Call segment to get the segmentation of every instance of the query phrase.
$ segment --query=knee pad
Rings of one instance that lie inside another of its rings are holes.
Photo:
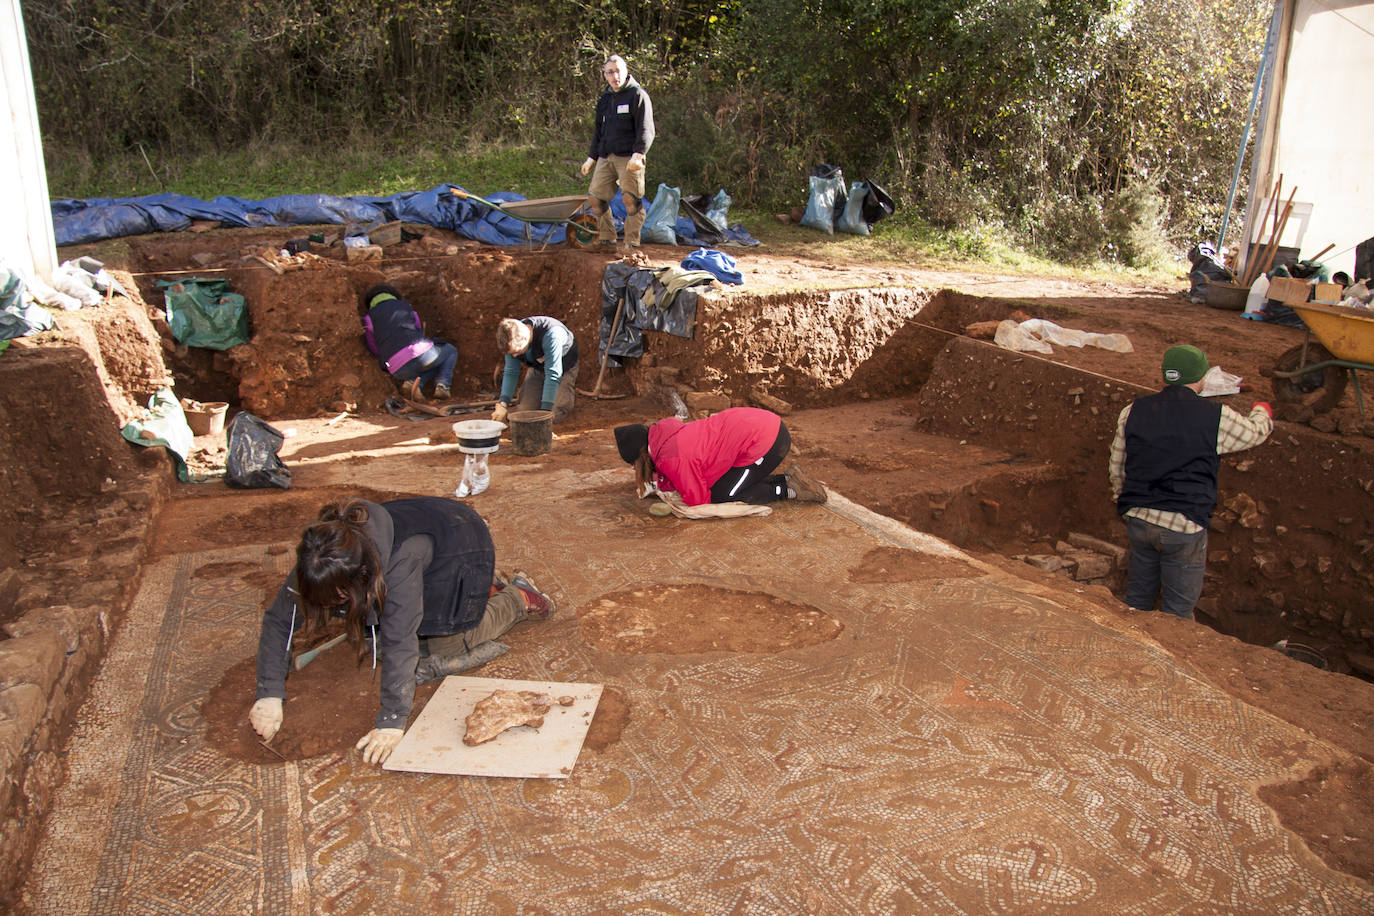
[[[593,212],[599,216],[607,212],[610,202],[596,198],[591,198],[590,206]]]
[[[626,210],[627,216],[638,212],[643,209],[642,198],[632,195],[622,195],[622,199]]]

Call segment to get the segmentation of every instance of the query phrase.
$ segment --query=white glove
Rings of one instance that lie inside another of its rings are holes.
[[[261,736],[264,741],[270,741],[280,729],[283,721],[283,702],[281,698],[268,697],[257,700],[250,709],[249,721],[254,730]]]
[[[391,728],[374,728],[357,742],[355,747],[362,752],[363,760],[368,763],[380,765],[387,760],[403,736],[403,729]]]
[[[504,402],[498,401],[493,410],[491,416],[491,420],[498,422],[503,422],[507,419],[508,407]]]
[[[644,159],[644,155],[640,153],[633,153],[630,158],[630,162],[626,165],[627,170],[634,171],[643,170],[645,166]]]
[[[584,161],[580,167],[580,171],[583,176],[588,175],[591,171],[595,164],[595,160],[589,156]]]

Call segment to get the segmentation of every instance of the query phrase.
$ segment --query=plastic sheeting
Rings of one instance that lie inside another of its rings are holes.
[[[361,233],[388,222],[400,221],[450,230],[463,237],[494,245],[512,245],[530,242],[558,244],[566,240],[565,224],[528,223],[452,193],[454,185],[442,184],[426,191],[403,192],[387,197],[343,197],[327,195],[285,195],[256,201],[237,197],[219,197],[209,201],[177,194],[162,194],[136,198],[60,199],[52,202],[52,214],[57,246],[66,246],[131,235],[188,230],[194,221],[213,221],[224,227],[255,227],[334,224],[346,226],[349,234]],[[676,228],[680,244],[699,245],[692,221],[679,219]],[[737,224],[726,231],[731,243],[742,245],[760,244]],[[508,192],[498,192],[485,196],[494,203],[524,200],[523,196]],[[618,192],[611,205],[618,226],[623,225],[626,213]]]
[[[187,278],[175,281],[159,280],[156,285],[164,291],[166,315],[173,337],[184,345],[224,351],[248,342],[247,307],[243,296],[229,291],[229,282],[223,279]]]
[[[39,305],[25,302],[25,281],[21,274],[0,262],[0,341],[7,341],[12,338],[27,336],[52,328],[55,322],[51,313]]]
[[[177,477],[182,483],[190,481],[187,459],[193,446],[194,437],[179,401],[170,388],[161,388],[152,395],[146,408],[136,417],[130,420],[121,430],[122,437],[133,444],[146,447],[164,446],[174,459]]]
[[[228,450],[226,465],[226,484],[235,488],[270,488],[291,489],[292,473],[277,455],[286,437],[280,431],[253,414],[244,412],[236,415],[231,421],[227,432]]]
[[[1011,319],[1001,321],[995,333],[994,341],[998,346],[1011,350],[1049,354],[1053,352],[1052,345],[1080,348],[1090,346],[1121,353],[1133,353],[1133,347],[1126,335],[1118,333],[1105,334],[1065,328],[1043,319],[1032,319],[1018,323]]]
[[[643,330],[661,331],[688,338],[692,337],[697,305],[697,294],[689,289],[683,289],[674,296],[667,308],[659,308],[646,302],[646,294],[657,284],[656,271],[637,267],[630,263],[616,261],[608,264],[603,275],[601,313],[599,332],[598,356],[608,353],[607,366],[622,366],[617,357],[638,357],[643,355]],[[623,300],[624,305],[614,341],[608,341],[617,310]],[[654,300],[661,301],[663,289],[659,283]]]

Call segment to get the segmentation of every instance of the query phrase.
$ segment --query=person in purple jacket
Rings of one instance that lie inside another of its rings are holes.
[[[744,407],[728,409],[692,422],[669,416],[650,425],[636,424],[615,427],[614,434],[620,456],[635,468],[639,493],[644,493],[648,485],[677,492],[687,506],[733,502],[760,504],[786,499],[822,503],[828,498],[824,486],[808,477],[794,461],[783,474],[774,474],[791,448],[790,435],[780,416],[768,410]]]
[[[433,397],[438,400],[448,400],[458,356],[456,348],[452,343],[425,336],[419,316],[411,305],[394,286],[382,283],[371,287],[362,295],[364,337],[368,347],[391,377],[402,384],[402,392],[408,400],[424,402],[422,388],[432,384]]]

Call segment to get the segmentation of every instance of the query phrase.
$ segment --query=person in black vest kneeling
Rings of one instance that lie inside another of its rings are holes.
[[[1200,394],[1209,366],[1203,351],[1191,345],[1170,347],[1163,356],[1162,371],[1165,388],[1156,394],[1139,398],[1121,411],[1111,449],[1108,475],[1118,513],[1125,519],[1130,546],[1125,604],[1139,610],[1153,610],[1158,597],[1160,610],[1191,620],[1204,582],[1208,528],[1217,499],[1218,456],[1262,444],[1272,430],[1272,408],[1263,401],[1253,403],[1246,417],[1223,405],[1206,401]]]
[[[383,764],[401,738],[410,714],[418,681],[430,679],[438,661],[468,653],[525,619],[546,620],[556,607],[525,573],[517,570],[508,583],[495,578],[493,542],[485,521],[469,505],[445,498],[419,497],[378,503],[357,499],[328,504],[305,530],[296,550],[297,564],[263,615],[257,657],[256,700],[249,713],[250,725],[267,742],[281,729],[293,638],[322,629],[331,618],[340,618],[361,665],[370,657],[374,669],[380,665],[380,708],[373,728],[356,743],[367,763]]]

